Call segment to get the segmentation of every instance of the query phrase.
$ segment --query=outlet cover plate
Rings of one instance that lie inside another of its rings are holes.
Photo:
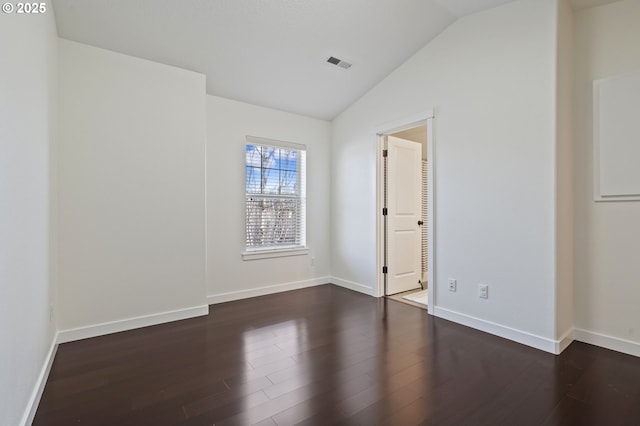
[[[479,298],[488,299],[488,285],[483,284],[479,284],[478,291],[478,296]]]

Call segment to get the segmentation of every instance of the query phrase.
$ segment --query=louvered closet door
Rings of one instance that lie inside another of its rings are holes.
[[[428,204],[428,162],[425,160],[422,161],[422,219],[424,224],[421,228],[421,261],[422,283],[427,283],[428,261],[428,228],[427,224],[428,222],[427,218]]]

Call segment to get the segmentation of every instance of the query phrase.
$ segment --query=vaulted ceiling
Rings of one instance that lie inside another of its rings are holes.
[[[68,39],[126,54],[199,72],[207,76],[207,93],[254,104],[324,119],[332,119],[457,19],[463,16],[506,3],[510,0],[182,0],[53,0],[59,36]],[[325,62],[331,55],[353,64],[348,70]],[[572,0],[576,6],[608,0]]]

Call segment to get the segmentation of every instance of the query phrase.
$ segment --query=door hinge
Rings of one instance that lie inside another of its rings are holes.
[[[387,266],[383,266],[382,271],[383,274],[387,274],[388,273],[388,269]]]
[[[388,155],[388,150],[384,149],[382,152],[382,156],[385,157],[389,156]]]
[[[382,214],[383,216],[387,216],[388,214],[388,210],[386,207],[382,209]]]

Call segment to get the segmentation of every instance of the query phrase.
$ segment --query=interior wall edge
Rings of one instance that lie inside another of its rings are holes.
[[[569,326],[571,327],[556,340],[556,349],[555,353],[558,354],[562,353],[575,339],[574,337],[575,331],[573,326]]]

